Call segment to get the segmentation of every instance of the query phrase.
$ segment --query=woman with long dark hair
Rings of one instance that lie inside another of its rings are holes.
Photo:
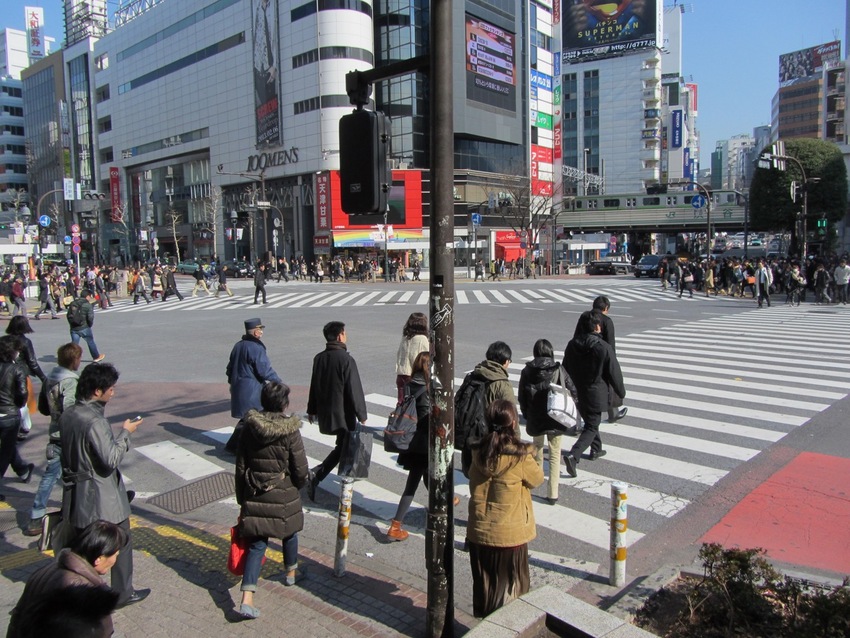
[[[414,312],[409,317],[403,329],[403,335],[397,353],[396,380],[399,404],[402,400],[405,384],[411,380],[412,366],[419,352],[427,352],[430,348],[428,336],[428,321],[426,315],[420,312]]]
[[[0,477],[4,476],[10,464],[23,482],[29,483],[35,464],[26,464],[21,458],[18,452],[18,434],[21,422],[20,408],[25,405],[27,396],[25,371],[16,363],[20,350],[23,346],[19,336],[7,335],[0,339]]]
[[[486,417],[490,432],[477,443],[472,445],[472,463],[469,475],[470,502],[467,535],[473,582],[473,609],[475,617],[484,617],[530,590],[530,576],[528,562],[528,542],[536,537],[536,528],[530,491],[542,484],[544,477],[542,469],[535,460],[536,446],[519,440],[517,433],[517,409],[511,401],[499,399],[492,402],[487,410]]]
[[[28,435],[32,426],[30,414],[37,410],[37,396],[29,376],[36,376],[42,384],[47,383],[47,377],[39,365],[32,342],[26,335],[34,332],[26,316],[20,315],[11,318],[6,330],[6,334],[18,336],[23,344],[18,361],[27,376],[27,384],[28,400],[21,410],[21,423],[19,439],[23,441]]]
[[[411,379],[403,388],[403,396],[414,396],[416,401],[417,421],[416,432],[407,450],[399,454],[398,463],[408,471],[407,481],[398,506],[396,514],[387,533],[388,541],[405,541],[409,534],[401,526],[421,480],[427,489],[428,483],[428,437],[430,402],[430,368],[431,358],[429,352],[420,352],[416,357],[411,370]]]

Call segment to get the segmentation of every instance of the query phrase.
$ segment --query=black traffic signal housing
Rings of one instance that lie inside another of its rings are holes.
[[[83,194],[83,199],[88,200],[102,200],[106,199],[106,194],[96,191],[88,191]]]
[[[391,174],[388,165],[391,125],[390,118],[379,112],[360,109],[342,117],[339,124],[341,203],[343,211],[350,215],[366,215],[386,211],[391,181]]]
[[[819,235],[825,235],[826,233],[828,223],[826,217],[822,217],[817,220],[817,230]]]

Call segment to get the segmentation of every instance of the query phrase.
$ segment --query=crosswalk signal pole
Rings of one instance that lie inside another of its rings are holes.
[[[429,492],[426,537],[426,564],[428,573],[426,635],[430,638],[454,636],[453,566],[454,544],[453,506],[454,410],[453,400],[454,358],[454,244],[453,203],[452,8],[451,0],[434,0],[431,4],[430,52],[431,136],[431,188],[433,204],[430,223],[431,248],[430,307],[430,322],[434,355],[431,394],[431,412],[429,426]]]

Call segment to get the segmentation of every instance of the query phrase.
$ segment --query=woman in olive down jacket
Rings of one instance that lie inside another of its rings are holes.
[[[241,588],[242,598],[239,614],[246,618],[258,618],[259,611],[252,603],[269,537],[282,538],[285,571],[284,585],[290,586],[302,579],[304,571],[298,569],[298,545],[297,532],[303,529],[303,512],[299,489],[307,483],[308,463],[300,432],[301,420],[299,416],[284,414],[289,405],[289,387],[279,382],[267,382],[261,392],[262,413],[250,409],[243,418],[245,428],[240,440],[236,463],[235,490],[237,501],[241,507],[239,533],[250,541]]]
[[[528,542],[536,537],[536,528],[530,490],[540,486],[544,479],[543,471],[534,458],[536,450],[532,444],[520,441],[517,435],[517,411],[512,401],[500,399],[490,403],[486,415],[490,433],[473,445],[472,464],[469,475],[470,502],[467,535],[473,582],[473,609],[475,617],[484,617],[530,590],[530,576],[528,562]]]

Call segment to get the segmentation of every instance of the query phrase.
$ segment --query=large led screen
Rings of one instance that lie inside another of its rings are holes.
[[[485,21],[466,15],[466,58],[467,98],[471,100],[516,112],[516,77],[515,54],[515,35]]]
[[[657,46],[658,14],[658,0],[563,0],[562,28],[563,44],[563,63],[574,63],[585,59],[621,55],[639,49]]]

